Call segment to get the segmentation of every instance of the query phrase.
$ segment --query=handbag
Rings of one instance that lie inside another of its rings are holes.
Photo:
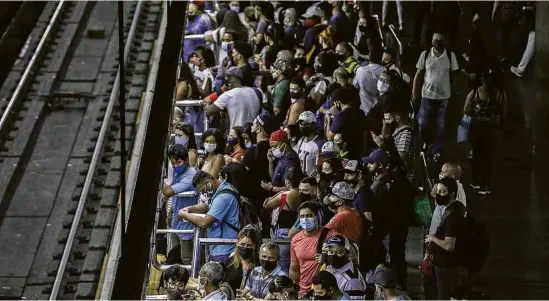
[[[469,132],[471,121],[471,116],[464,114],[460,122],[459,122],[457,134],[457,142],[460,143],[464,143],[468,141],[469,139]]]
[[[433,267],[433,255],[428,246],[425,251],[420,267],[420,273],[424,275],[429,277],[432,275]]]

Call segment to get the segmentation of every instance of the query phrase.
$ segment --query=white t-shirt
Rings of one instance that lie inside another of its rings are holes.
[[[446,49],[438,58],[434,53],[433,49],[432,47],[426,61],[425,60],[426,51],[423,51],[416,65],[416,69],[425,70],[424,83],[422,87],[422,97],[432,99],[449,99],[451,95],[450,70],[454,71],[459,70],[459,68],[455,54],[451,52],[451,65]]]
[[[207,81],[207,79],[210,79],[211,85],[213,88],[214,82],[214,78],[212,72],[210,68],[207,68],[203,70],[199,70],[196,68],[194,68],[194,76],[198,87],[199,87],[203,90],[205,89]]]
[[[303,173],[309,176],[311,176],[316,169],[320,152],[322,146],[322,142],[321,137],[317,136],[311,140],[312,141],[307,142],[305,137],[302,137],[294,147],[294,149],[298,155]]]
[[[314,98],[314,94],[316,93],[325,94],[326,89],[328,85],[329,84],[333,83],[333,78],[330,76],[324,76],[316,82],[314,87],[311,89],[310,94],[309,94],[311,98]],[[325,82],[328,81],[328,83]]]
[[[230,127],[232,128],[236,126],[243,126],[247,123],[253,123],[254,119],[257,117],[260,111],[260,102],[254,89],[249,87],[242,87],[240,88],[235,88],[223,93],[214,103],[218,107],[223,110],[224,108],[228,111],[230,122]]]

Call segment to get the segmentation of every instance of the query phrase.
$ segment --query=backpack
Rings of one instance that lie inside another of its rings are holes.
[[[482,267],[487,256],[489,252],[490,246],[485,224],[478,221],[474,217],[467,209],[467,214],[466,218],[467,228],[466,256],[467,260],[466,267],[470,273],[478,272]]]
[[[260,108],[258,113],[257,116],[259,116],[265,113],[269,113],[270,115],[274,115],[273,114],[272,108],[266,106],[264,100],[263,94],[261,90],[259,88],[253,87],[254,92],[255,92],[260,104]]]
[[[238,232],[246,226],[250,224],[254,225],[258,224],[259,220],[257,216],[256,211],[252,203],[246,198],[241,196],[235,191],[231,189],[222,189],[219,194],[227,193],[232,195],[238,200],[239,212],[239,219],[240,227],[236,227],[236,226],[224,220],[223,219],[223,223],[224,223],[237,232]]]

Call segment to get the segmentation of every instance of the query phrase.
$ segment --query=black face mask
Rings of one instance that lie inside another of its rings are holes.
[[[303,126],[305,127],[300,127],[300,130],[303,136],[307,137],[313,134],[315,130],[315,128],[311,126]]]
[[[327,260],[328,264],[333,267],[333,268],[338,269],[344,266],[348,261],[348,260],[345,256],[329,255],[328,254]]]
[[[294,61],[295,66],[301,68],[305,67],[306,63],[306,58],[302,57],[298,58],[295,58]]]
[[[359,27],[359,31],[363,33],[366,32],[367,28],[367,26],[361,25]]]
[[[439,195],[438,193],[435,197],[435,200],[438,205],[442,205],[443,206],[447,205],[450,201],[450,196],[449,194],[443,195]]]
[[[440,50],[439,51],[444,49],[445,47],[445,45],[443,41],[433,41],[433,46],[436,50]]]
[[[260,263],[264,270],[267,271],[273,271],[276,267],[278,262],[274,261],[260,260]]]
[[[344,143],[336,143],[337,146],[340,151],[344,150],[345,148]]]
[[[299,197],[302,203],[303,202],[304,202],[312,200],[312,195],[310,194],[303,193],[299,193]]]
[[[338,61],[342,62],[345,61],[345,56],[341,54],[337,54],[336,56],[338,60]]]
[[[392,121],[394,122],[386,123],[386,125],[392,130],[396,129],[398,125],[396,121]]]
[[[237,246],[237,250],[238,254],[242,259],[247,260],[251,259],[253,256],[253,248],[250,248],[241,246]]]
[[[332,174],[321,173],[320,176],[320,178],[322,181],[329,182],[332,180],[333,176]]]

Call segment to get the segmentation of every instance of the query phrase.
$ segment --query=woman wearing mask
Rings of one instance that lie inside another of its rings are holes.
[[[336,182],[336,173],[341,170],[343,166],[340,160],[336,158],[332,158],[324,161],[321,170],[320,174],[318,176],[317,180],[319,184],[319,190],[322,194],[321,199],[328,194],[333,186]]]
[[[224,148],[225,144],[225,140],[222,134],[218,129],[212,128],[203,133],[202,138],[202,148],[206,151],[207,155],[204,159],[200,158],[198,160],[198,168],[210,174],[215,178],[219,178],[219,173],[225,162],[223,155]]]
[[[202,10],[203,8],[203,3],[198,1],[189,3],[186,16],[187,16],[188,22],[186,22],[185,35],[203,34],[209,30],[213,29],[213,22],[206,14],[205,16]],[[197,46],[205,44],[205,40],[197,39],[195,40],[190,40],[186,41],[183,45],[183,49],[182,56],[184,61],[189,61],[190,55]]]
[[[212,69],[215,65],[215,56],[212,50],[205,46],[201,45],[196,48],[194,53],[191,57],[191,63],[193,67],[194,73],[194,77],[196,80],[197,84],[201,97],[205,97],[209,95],[212,91],[214,80]]]
[[[289,231],[292,227],[297,217],[297,209],[301,203],[299,192],[299,186],[302,176],[299,168],[291,168],[287,170],[285,186],[288,190],[279,193],[272,197],[265,200],[264,204],[264,208],[271,210],[271,238],[289,238]],[[289,245],[280,245],[280,255],[279,264],[285,273],[289,273],[290,259],[290,252]]]
[[[327,85],[328,86],[334,82],[332,77],[333,73],[338,66],[337,58],[334,53],[328,52],[321,52],[315,58],[313,68],[314,66],[315,73],[306,83],[306,87],[312,87],[309,96],[314,102],[314,103],[318,108],[324,103]]]
[[[245,154],[246,148],[243,136],[242,137],[243,129],[241,126],[236,126],[231,129],[227,138],[227,152],[225,152],[229,154],[224,156],[225,164],[234,163],[239,163],[243,155]]]
[[[191,125],[185,122],[181,122],[176,125],[175,130],[174,144],[180,144],[186,147],[188,151],[189,155],[189,165],[195,167],[198,159],[198,155],[195,136],[194,131]]]
[[[302,45],[296,45],[294,49],[294,61],[295,71],[296,77],[299,77],[306,81],[314,74],[314,70],[311,66],[307,64],[305,49]]]
[[[205,40],[216,45],[221,48],[219,52],[219,56],[218,61],[222,62],[223,58],[227,57],[228,49],[224,44],[224,36],[225,32],[229,32],[233,33],[233,41],[237,41],[245,43],[249,43],[251,41],[253,34],[241,21],[237,11],[233,11],[233,6],[231,6],[231,10],[227,11],[224,16],[223,21],[220,26],[216,29],[205,33]]]
[[[321,51],[324,52],[334,52],[335,50],[336,43],[335,38],[335,31],[333,27],[332,26],[328,26],[325,30],[320,33],[319,38],[319,42],[321,47]]]
[[[243,290],[253,269],[260,264],[259,261],[259,249],[262,243],[261,233],[258,229],[251,225],[246,225],[239,233],[237,239],[235,251],[225,262],[225,266],[227,267],[225,280],[234,291]]]
[[[192,72],[188,64],[181,64],[180,67],[179,82],[177,86],[176,100],[183,100],[200,99],[201,97],[199,89],[195,80]],[[192,125],[195,132],[203,132],[204,126],[204,114],[202,108],[198,107],[185,107],[182,117],[184,121]]]
[[[359,52],[359,57],[366,60],[368,59],[368,56],[372,49],[381,49],[382,45],[380,36],[377,30],[374,19],[370,15],[366,15],[359,19],[357,27],[355,34],[354,45],[356,45]]]
[[[473,154],[472,165],[473,184],[471,184],[472,188],[479,194],[484,196],[491,193],[489,186],[490,186],[492,166],[497,142],[497,136],[499,136],[505,125],[507,113],[507,97],[505,92],[499,83],[498,78],[491,70],[487,70],[482,73],[481,78],[482,84],[479,88],[474,89],[468,94],[464,109],[464,114],[472,117],[470,128],[470,137]]]

